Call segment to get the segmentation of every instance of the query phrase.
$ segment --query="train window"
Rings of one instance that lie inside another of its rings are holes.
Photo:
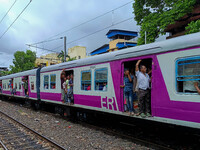
[[[31,90],[34,90],[34,82],[32,80],[31,85]]]
[[[100,69],[96,69],[95,72],[95,90],[106,91],[107,91],[107,84],[108,70],[107,68],[102,68]]]
[[[57,75],[54,74],[50,75],[50,89],[56,89],[56,76]]]
[[[49,89],[49,75],[44,75],[44,89]]]
[[[15,87],[17,90],[17,83],[15,83]]]
[[[21,90],[21,82],[19,82],[19,90]]]
[[[89,70],[87,71],[82,71],[81,74],[81,90],[90,91],[91,89],[91,71]]]
[[[189,57],[191,58],[181,59],[177,60],[176,65],[176,86],[177,92],[188,93],[197,93],[196,88],[195,90],[194,83],[196,82],[200,83],[200,57]]]

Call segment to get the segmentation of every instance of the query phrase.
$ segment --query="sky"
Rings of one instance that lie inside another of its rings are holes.
[[[26,48],[36,52],[37,57],[51,52],[32,47],[27,46],[26,44],[31,44],[43,41],[48,41],[51,39],[57,39],[50,42],[44,42],[34,46],[40,47],[58,52],[63,51],[63,39],[59,39],[60,37],[67,36],[67,48],[75,46],[85,46],[87,50],[87,54],[99,47],[109,42],[110,41],[106,38],[106,34],[109,29],[118,29],[136,31],[138,32],[140,28],[136,24],[133,13],[132,2],[134,1],[128,0],[60,0],[33,0],[27,8],[8,31],[0,40],[0,66],[10,67],[8,66],[13,64],[12,63],[14,57],[13,56],[16,51],[26,51]],[[8,14],[0,24],[0,37],[20,13],[29,2],[31,0],[16,0],[16,2]],[[15,0],[0,0],[0,21],[11,6],[15,1]],[[113,10],[113,11],[76,28],[67,32],[63,32],[65,31],[105,13],[110,11]],[[121,8],[115,9],[121,6]],[[89,36],[87,35],[92,34]]]

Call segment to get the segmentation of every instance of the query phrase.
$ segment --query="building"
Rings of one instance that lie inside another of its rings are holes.
[[[37,58],[36,59],[35,63],[35,67],[41,67],[48,66],[61,63],[62,62],[61,59],[58,58],[59,53],[49,53],[51,54],[46,54],[48,55],[41,56]]]
[[[38,67],[50,66],[51,65],[62,63],[62,58],[58,58],[59,53],[51,53],[43,56],[39,56],[41,57],[36,58],[35,65],[36,69]],[[87,58],[86,57],[86,47],[79,46],[75,46],[73,47],[68,49],[68,55],[72,60],[72,58],[77,59]],[[68,57],[67,60],[69,59]]]
[[[110,38],[110,40],[109,44],[106,44],[96,49],[90,53],[91,56],[105,53],[114,51],[124,49],[122,48],[132,47],[137,45],[137,42],[131,39],[135,39],[138,35],[138,33],[137,32],[124,30],[112,29],[114,30],[109,30],[107,34],[106,35],[109,40]]]
[[[200,5],[198,5],[194,7],[191,13],[187,14],[178,20],[173,24],[168,25],[166,29],[165,28],[165,32],[169,32],[169,36],[166,38],[168,39],[180,36],[185,35],[186,32],[185,27],[188,26],[189,23],[193,21],[196,21],[200,19]]]
[[[0,72],[3,71],[8,71],[8,68],[6,67],[0,67]]]
[[[73,47],[68,49],[68,56],[71,58],[79,59],[86,58],[86,47],[80,46],[75,46]]]

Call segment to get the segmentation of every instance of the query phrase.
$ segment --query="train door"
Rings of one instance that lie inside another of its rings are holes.
[[[28,87],[29,89],[28,85],[29,83],[28,76],[24,76],[22,79],[23,92],[26,98],[27,97],[29,96],[29,93],[28,90],[29,92]]]
[[[122,110],[124,110],[125,113],[135,112],[135,114],[138,114],[139,112],[139,101],[138,97],[139,91],[140,90],[138,86],[138,81],[137,76],[135,71],[136,67],[136,64],[138,60],[132,60],[122,63],[122,70],[121,86],[121,96],[123,104],[122,106],[124,106]],[[139,64],[139,68],[140,70],[141,66],[145,66],[146,68],[146,72],[149,76],[150,80],[151,79],[152,61],[152,59],[142,59],[141,63]],[[149,88],[148,86],[149,91],[150,91],[148,96],[149,96],[150,101],[148,104],[150,105],[149,108],[151,111],[151,82],[149,82]],[[129,83],[130,78],[129,80],[128,73],[132,81],[133,82]],[[130,97],[129,93],[131,93],[132,99]],[[130,91],[131,89],[131,92],[127,92]]]
[[[64,80],[62,79],[60,79],[64,81],[61,81],[62,91],[63,89],[62,94],[63,94],[62,96],[63,102],[64,102],[68,104],[72,104],[74,103],[73,92],[73,85],[74,71],[72,70],[65,70],[64,73]]]

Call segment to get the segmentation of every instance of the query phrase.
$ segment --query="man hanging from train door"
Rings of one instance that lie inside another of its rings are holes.
[[[146,66],[142,65],[139,68],[140,62],[143,60],[138,60],[136,64],[136,66],[135,70],[138,84],[138,87],[139,91],[138,89],[139,105],[139,113],[136,115],[143,117],[143,118],[147,116],[148,117],[150,117],[151,116],[150,111],[151,113],[150,102],[151,104],[150,99],[150,89],[149,84],[151,80],[149,76],[146,72],[147,70]],[[148,72],[151,73],[151,72],[152,71]]]

